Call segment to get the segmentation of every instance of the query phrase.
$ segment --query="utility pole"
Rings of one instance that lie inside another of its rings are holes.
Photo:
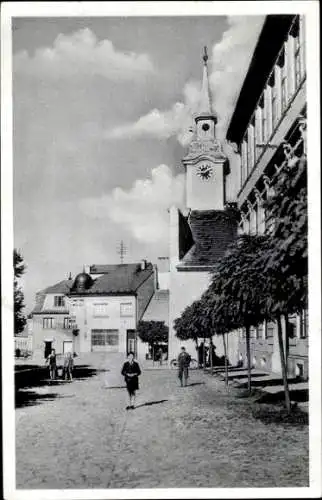
[[[121,240],[120,244],[117,250],[117,252],[120,256],[121,264],[125,263],[124,262],[124,257],[127,252],[127,250],[124,244],[123,240]]]

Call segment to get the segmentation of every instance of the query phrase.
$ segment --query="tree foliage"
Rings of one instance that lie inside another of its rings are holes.
[[[195,301],[190,305],[185,308],[180,317],[176,318],[174,321],[174,328],[176,332],[176,336],[181,340],[193,340],[198,346],[198,338],[208,338],[213,335],[211,327],[211,322],[206,310],[203,298]]]
[[[137,331],[138,335],[142,342],[150,344],[152,346],[160,342],[168,342],[168,330],[169,332],[168,326],[165,325],[164,321],[142,321],[142,320],[138,322]]]
[[[25,271],[26,267],[22,256],[20,252],[14,249],[13,255],[14,277],[14,333],[16,334],[20,333],[24,330],[26,323],[26,318],[23,312],[24,306],[24,296],[18,282],[19,278],[21,278]]]

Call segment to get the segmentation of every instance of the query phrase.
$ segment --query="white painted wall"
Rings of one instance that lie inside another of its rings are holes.
[[[212,162],[208,160],[204,160],[195,165],[187,165],[186,184],[186,201],[187,207],[193,210],[220,210],[224,209],[224,183],[223,166],[224,160],[220,161]],[[198,174],[198,167],[202,165],[211,165],[213,169],[213,175],[207,180],[202,179]]]

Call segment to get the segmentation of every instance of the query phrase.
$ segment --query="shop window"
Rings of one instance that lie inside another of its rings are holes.
[[[117,346],[119,343],[119,334],[118,330],[97,329],[93,329],[91,332],[91,343],[92,347],[98,346],[100,347]]]

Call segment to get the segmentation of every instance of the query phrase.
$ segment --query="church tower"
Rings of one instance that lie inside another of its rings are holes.
[[[212,108],[208,74],[208,59],[207,50],[205,46],[203,57],[203,76],[201,92],[199,102],[198,111],[194,119],[195,125],[194,136],[189,147],[188,154],[183,158],[182,162],[185,168],[186,180],[185,190],[186,194],[186,208],[192,210],[223,210],[225,203],[225,169],[227,165],[227,157],[223,154],[220,142],[216,138],[216,129],[217,117]]]

